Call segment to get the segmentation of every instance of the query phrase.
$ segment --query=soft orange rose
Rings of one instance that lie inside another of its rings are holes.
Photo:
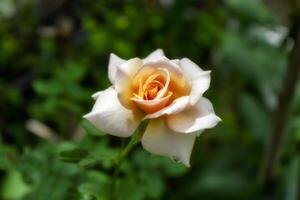
[[[84,117],[92,122],[98,128],[112,135],[123,137],[129,137],[143,120],[147,119],[151,119],[141,141],[144,148],[151,153],[170,157],[180,161],[188,166],[193,145],[196,137],[201,130],[214,127],[221,119],[215,115],[212,105],[208,99],[202,97],[203,93],[208,89],[210,82],[210,71],[204,71],[194,63],[186,58],[179,60],[170,60],[164,56],[163,51],[159,49],[152,53],[144,59],[134,58],[126,61],[111,53],[109,64],[109,76],[112,86],[93,95],[96,102],[91,112]]]

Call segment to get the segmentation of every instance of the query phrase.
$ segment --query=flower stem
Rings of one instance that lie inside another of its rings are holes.
[[[143,135],[145,131],[148,124],[148,120],[144,120],[135,131],[130,140],[123,150],[120,153],[115,163],[115,168],[113,174],[111,185],[111,194],[110,198],[111,200],[115,200],[116,198],[116,187],[118,175],[121,167],[122,162],[130,152],[135,145],[139,142]]]

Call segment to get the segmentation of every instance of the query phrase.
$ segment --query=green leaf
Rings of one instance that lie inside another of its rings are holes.
[[[139,183],[135,178],[134,176],[130,176],[132,177],[127,177],[123,179],[121,179],[117,187],[117,199],[120,200],[140,200],[145,199],[145,197],[147,194],[145,189],[146,189],[144,185]]]
[[[81,170],[75,165],[62,162],[58,159],[58,151],[62,148],[60,144],[43,143],[43,145],[38,146],[34,149],[26,149],[20,160],[19,164],[17,168],[22,174],[24,181],[28,184],[32,186],[31,191],[21,200],[31,200],[35,199],[42,200],[56,200],[73,199],[77,199],[76,187],[78,182],[77,181],[82,179],[85,175],[83,171]]]
[[[110,190],[110,181],[109,176],[108,176],[100,171],[90,171],[85,178],[83,183],[79,185],[78,190],[78,191],[80,195],[80,200],[97,200],[108,199],[109,194]]]
[[[31,188],[30,186],[26,184],[22,178],[21,173],[18,171],[14,170],[10,170],[6,176],[3,182],[3,184],[1,190],[2,190],[1,195],[4,199],[19,199],[23,197],[30,192]]]
[[[188,170],[189,169],[185,166],[181,164],[179,164],[167,158],[161,158],[161,163],[162,167],[165,172],[167,176],[174,177],[176,177],[184,175]]]
[[[87,151],[82,149],[76,148],[75,149],[69,150],[64,151],[60,153],[60,159],[65,162],[77,163],[82,160],[82,159],[87,157],[89,155]]]
[[[14,164],[15,160],[17,159],[17,155],[16,151],[12,146],[4,145],[0,143],[0,169],[7,169],[11,168]]]
[[[92,157],[88,157],[88,158],[83,159],[78,163],[79,167],[86,169],[94,168],[102,164],[101,163],[102,160],[99,158]]]
[[[163,193],[165,188],[162,176],[160,174],[158,171],[149,172],[152,174],[146,174],[145,179],[143,183],[143,184],[145,187],[145,191],[147,195],[148,197],[149,195],[150,199],[159,199],[159,198]]]
[[[266,110],[260,102],[256,100],[253,96],[247,93],[241,94],[241,98],[239,102],[240,104],[241,115],[242,119],[244,119],[246,127],[248,127],[251,133],[255,137],[260,141],[264,141],[267,133],[270,131],[270,117],[266,111]]]
[[[246,0],[242,1],[238,0],[227,0],[226,3],[229,8],[238,18],[244,22],[244,24],[251,23],[272,23],[273,21],[271,14],[265,6],[265,5],[260,3],[260,1],[250,0]]]

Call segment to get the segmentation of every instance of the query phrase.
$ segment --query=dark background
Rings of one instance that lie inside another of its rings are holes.
[[[191,159],[191,167],[187,168],[166,158],[150,155],[138,145],[123,164],[118,178],[117,199],[137,200],[142,199],[201,199],[205,200],[278,199],[292,200],[297,199],[300,176],[299,150],[300,138],[300,87],[297,76],[300,65],[300,41],[299,1],[219,0],[126,0],[120,1],[84,0],[0,0],[0,200],[68,200],[72,199],[89,200],[108,199],[113,169],[113,160],[119,151],[123,139],[107,135],[97,130],[81,117],[92,109],[93,102],[90,95],[109,86],[107,71],[109,55],[112,52],[123,58],[144,57],[157,48],[162,48],[169,59],[188,57],[206,70],[212,70],[212,80],[210,88],[205,94],[213,103],[217,114],[223,120],[216,128],[206,131],[197,139]]]

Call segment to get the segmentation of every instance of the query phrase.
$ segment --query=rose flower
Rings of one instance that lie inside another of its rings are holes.
[[[214,127],[221,119],[215,115],[211,102],[202,96],[204,92],[208,89],[210,82],[210,71],[204,71],[198,66],[187,58],[171,60],[165,57],[163,51],[159,49],[155,51],[144,59],[136,58],[124,60],[113,54],[110,55],[108,70],[108,75],[112,86],[103,91],[97,92],[92,96],[96,101],[92,111],[83,117],[90,121],[98,128],[112,135],[122,137],[129,137],[143,120],[150,119],[149,123],[141,139],[142,146],[151,153],[166,156],[179,161],[189,167],[190,157],[195,140],[201,130]]]

